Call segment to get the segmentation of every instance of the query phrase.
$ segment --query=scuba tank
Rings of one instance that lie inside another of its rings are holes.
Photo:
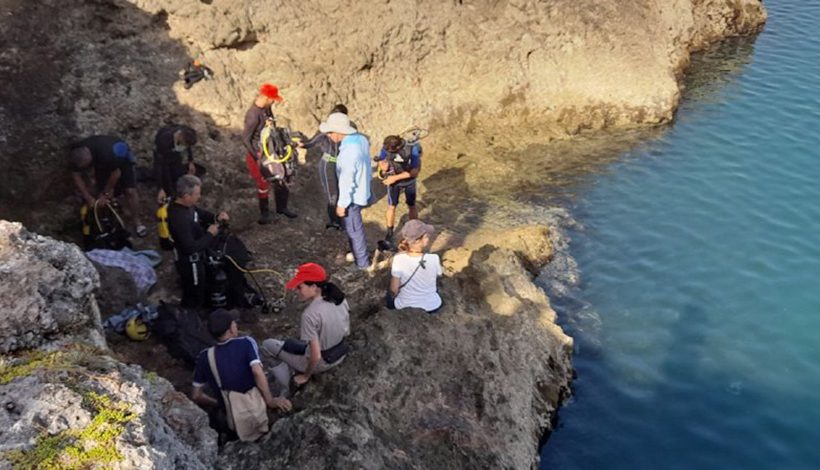
[[[83,226],[83,236],[86,251],[96,249],[119,250],[125,247],[132,247],[128,239],[130,235],[117,211],[119,207],[114,200],[103,206],[96,203],[92,206],[84,205],[81,209],[81,214]]]
[[[220,222],[220,231],[214,244],[208,251],[206,263],[206,271],[208,290],[208,297],[211,307],[216,308],[226,308],[229,302],[228,295],[228,275],[225,254],[225,249],[227,245],[227,223]]]
[[[158,236],[160,243],[160,247],[165,250],[171,250],[174,248],[174,244],[170,234],[169,226],[167,221],[169,204],[170,198],[166,198],[163,204],[162,203],[156,212]]]
[[[260,163],[265,177],[273,181],[278,180],[287,180],[295,174],[295,159],[297,152],[294,144],[304,139],[300,132],[292,132],[286,128],[276,127],[272,120],[267,122],[265,126],[260,133],[259,143],[262,155]]]

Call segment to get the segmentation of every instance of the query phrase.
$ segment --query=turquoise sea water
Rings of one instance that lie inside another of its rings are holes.
[[[576,338],[575,395],[560,413],[559,425],[542,451],[542,469],[820,469],[820,0],[776,0],[768,1],[769,23],[755,40],[734,40],[701,56],[675,124],[653,140],[645,142],[599,172],[587,176],[576,190],[580,196],[569,209],[581,227],[569,231],[571,256],[577,261],[581,280],[561,294],[551,292],[565,328]]]

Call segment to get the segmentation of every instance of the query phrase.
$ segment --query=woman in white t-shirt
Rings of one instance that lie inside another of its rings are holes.
[[[435,231],[433,226],[415,219],[407,222],[401,229],[402,240],[399,246],[400,252],[394,256],[392,260],[390,284],[386,299],[388,309],[419,308],[431,313],[437,312],[441,307],[443,303],[441,298],[437,292],[437,277],[443,274],[439,256],[424,251]]]

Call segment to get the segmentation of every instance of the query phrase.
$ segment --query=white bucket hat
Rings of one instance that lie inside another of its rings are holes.
[[[326,121],[320,124],[319,128],[320,132],[325,133],[335,132],[341,134],[347,135],[356,133],[358,131],[353,127],[351,126],[349,117],[345,114],[341,113],[333,113],[328,116]]]

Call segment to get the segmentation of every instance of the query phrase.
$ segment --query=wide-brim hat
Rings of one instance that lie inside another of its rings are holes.
[[[351,125],[349,117],[345,114],[336,112],[329,115],[326,121],[321,123],[319,127],[320,132],[325,133],[329,133],[333,132],[346,135],[354,134],[358,131]]]
[[[291,290],[296,289],[301,284],[305,282],[322,282],[327,280],[327,274],[323,267],[315,263],[306,263],[299,266],[296,273],[293,278],[286,283],[286,289]]]

